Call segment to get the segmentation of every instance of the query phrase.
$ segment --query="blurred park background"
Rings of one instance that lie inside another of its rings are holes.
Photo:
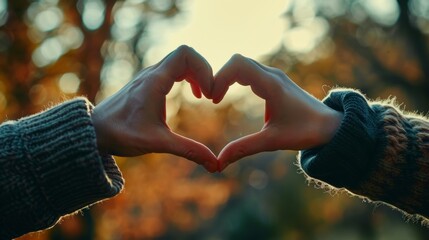
[[[216,71],[236,52],[281,69],[303,88],[319,98],[323,98],[330,88],[337,86],[358,88],[371,98],[387,98],[394,95],[406,110],[428,113],[429,108],[429,0],[168,0],[37,0],[0,0],[0,120],[16,119],[39,111],[50,105],[81,94],[96,103],[115,92],[130,80],[139,69],[157,62],[181,44],[188,44],[204,55]],[[84,210],[80,214],[66,218],[51,230],[27,235],[18,239],[99,239],[103,240],[136,239],[304,239],[352,239],[429,239],[429,229],[406,220],[400,214],[386,207],[373,205],[343,194],[332,195],[307,183],[295,165],[297,153],[292,151],[278,151],[251,156],[229,167],[221,174],[209,174],[203,168],[181,158],[165,154],[153,154],[135,158],[116,158],[126,180],[125,191],[115,198]],[[215,106],[207,100],[194,99],[187,84],[177,83],[168,96],[167,113],[169,125],[174,131],[202,142],[217,154],[227,142],[257,130],[263,125],[264,102],[253,95],[248,87],[234,86],[223,101]]]

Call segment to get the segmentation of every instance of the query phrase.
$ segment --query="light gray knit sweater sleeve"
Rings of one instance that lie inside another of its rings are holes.
[[[95,131],[93,127],[90,115],[93,107],[90,102],[83,98],[78,98],[59,105],[41,113],[15,121],[9,121],[0,125],[0,239],[9,239],[33,231],[44,229],[53,225],[63,216],[99,201],[116,195],[122,190],[124,182],[121,173],[112,156],[100,156],[97,149]]]

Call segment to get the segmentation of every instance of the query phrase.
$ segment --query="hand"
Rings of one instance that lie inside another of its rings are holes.
[[[166,96],[176,81],[181,81],[185,79],[191,84],[193,94],[200,99],[203,93],[207,98],[211,98],[213,79],[212,69],[205,59],[190,47],[181,46],[167,56],[159,63],[140,72],[137,77],[112,96],[106,99],[94,108],[92,117],[96,132],[99,152],[122,156],[136,156],[148,153],[170,153],[186,158],[204,166],[209,171],[214,173],[217,169],[217,158],[206,146],[193,140],[176,134],[170,130],[166,123]]]
[[[241,138],[230,143],[222,150],[218,157],[219,163],[219,171],[221,171],[230,164],[244,157],[265,151],[286,150],[298,150],[311,148],[325,144],[330,141],[338,127],[342,118],[342,114],[328,107],[318,100],[303,90],[292,81],[280,70],[262,65],[253,60],[237,54],[232,57],[222,68],[216,75],[212,95],[213,103],[219,103],[223,98],[227,91],[229,86],[236,82],[245,86],[249,85],[254,93],[266,101],[265,118],[265,123],[261,131]]]

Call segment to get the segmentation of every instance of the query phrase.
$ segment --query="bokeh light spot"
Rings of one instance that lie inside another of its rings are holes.
[[[409,6],[410,8],[410,12],[414,14],[427,20],[429,20],[429,1],[425,0],[410,0]]]
[[[34,20],[34,23],[39,30],[45,32],[50,31],[58,27],[62,23],[63,19],[63,14],[61,10],[56,7],[51,7],[44,10],[42,11],[37,14]]]
[[[399,16],[399,7],[396,1],[394,0],[364,0],[363,4],[370,16],[373,20],[380,24],[389,26],[394,24],[398,18]]]
[[[65,50],[62,45],[58,38],[54,37],[55,38],[50,38],[45,40],[33,53],[32,58],[33,62],[39,67],[43,67],[45,66],[53,63],[61,57]]]
[[[128,82],[132,79],[135,69],[134,65],[130,61],[123,59],[116,60],[111,61],[113,62],[106,63],[101,72],[101,78],[103,87],[103,91],[100,94],[99,99],[102,99],[111,95],[117,91],[121,88]]]
[[[66,74],[62,75],[58,82],[58,84],[62,92],[69,94],[73,94],[77,92],[79,88],[80,82],[80,80],[78,76],[74,73],[64,73]]]
[[[268,182],[268,175],[263,171],[258,169],[254,169],[250,174],[248,180],[249,185],[256,189],[261,190],[265,188],[267,186]]]
[[[127,7],[122,7],[117,10],[114,17],[115,21],[115,25],[116,24],[121,28],[126,28],[126,29],[135,27],[140,21],[142,17],[142,15],[141,11],[137,8],[130,6],[125,6]]]
[[[4,25],[6,23],[8,16],[7,8],[8,8],[7,0],[0,0],[0,26]]]
[[[69,24],[64,24],[59,30],[59,34],[58,36],[60,40],[63,45],[70,49],[75,49],[79,48],[82,44],[84,39],[84,36],[81,30],[77,27]]]
[[[104,20],[105,14],[105,6],[103,2],[99,0],[89,0],[85,1],[84,6],[82,17],[83,22],[86,28],[90,30],[95,30],[99,28],[102,24]]]
[[[284,45],[290,52],[295,53],[306,53],[310,51],[325,37],[329,30],[329,26],[325,19],[317,17],[309,21],[308,21],[297,27],[287,30],[284,37]]]

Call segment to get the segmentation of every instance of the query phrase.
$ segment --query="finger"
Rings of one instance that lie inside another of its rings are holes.
[[[199,86],[195,84],[191,84],[191,88],[193,93],[196,98],[201,98],[202,96],[202,92]]]
[[[235,54],[219,71],[214,78],[214,83],[212,95],[214,104],[221,101],[225,95],[230,85],[234,84],[236,82],[240,84],[245,86],[250,85],[253,92],[261,98],[265,99],[269,96],[266,92],[267,87],[273,82],[273,78],[269,78],[269,74],[266,69],[263,68],[253,60],[250,59],[238,54]]]
[[[214,154],[209,148],[202,144],[196,141],[182,136],[172,132],[168,138],[168,143],[164,145],[168,147],[163,151],[169,153],[179,156],[183,157],[205,167],[209,172],[216,172],[218,168],[218,163],[217,158]]]
[[[200,98],[202,97],[202,93],[201,89],[195,81],[188,79],[186,80],[190,83],[192,92],[196,98]]]
[[[241,138],[230,143],[223,148],[218,157],[219,165],[219,172],[223,170],[230,164],[235,162],[244,157],[252,155],[260,152],[277,150],[271,144],[271,140],[272,138],[270,132],[265,130],[260,131],[262,132],[255,133]]]
[[[205,58],[192,48],[185,45],[178,48],[166,57],[159,66],[170,77],[164,80],[164,84],[168,86],[172,86],[175,81],[180,81],[186,79],[193,81],[197,84],[202,92],[207,98],[211,98],[212,85],[213,81],[213,74],[212,69]],[[192,87],[193,91],[196,88]]]

